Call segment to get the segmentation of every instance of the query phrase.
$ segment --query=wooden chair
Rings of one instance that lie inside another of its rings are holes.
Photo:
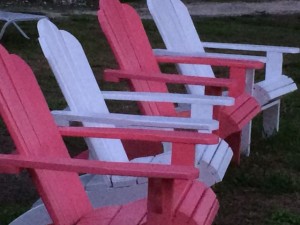
[[[249,71],[247,75],[247,85],[246,90],[255,97],[262,107],[263,113],[263,131],[264,135],[269,136],[279,130],[280,98],[287,94],[297,90],[297,86],[291,78],[283,74],[282,68],[283,58],[283,53],[299,53],[299,48],[294,48],[256,45],[219,43],[201,42],[190,15],[185,5],[179,0],[147,0],[149,10],[155,22],[168,51],[156,50],[158,55],[180,54],[194,56],[205,54],[205,48],[220,49],[226,49],[257,52],[266,52],[266,58],[261,60],[265,60],[266,64],[265,78],[261,82],[254,83],[254,75],[253,71]],[[177,64],[180,73],[190,75],[199,76],[214,77],[214,73],[211,67],[207,65],[197,65]],[[244,137],[242,141],[242,150],[245,155],[249,155],[250,151],[251,131],[251,123],[244,131]],[[237,59],[253,59],[253,56],[241,55],[224,55],[220,54],[219,57],[233,57]],[[189,93],[203,93],[203,87],[188,86]]]
[[[228,142],[234,153],[234,161],[239,164],[240,156],[240,148],[241,130],[256,114],[260,112],[260,106],[258,102],[245,91],[246,85],[246,71],[249,69],[258,69],[263,67],[263,63],[255,61],[251,61],[224,59],[213,57],[185,57],[167,56],[155,57],[139,17],[132,7],[126,4],[122,4],[117,0],[100,0],[100,9],[98,12],[98,19],[119,64],[120,71],[116,70],[106,71],[105,75],[107,80],[116,81],[120,78],[127,78],[133,90],[138,91],[150,91],[169,92],[165,83],[176,83],[198,85],[212,86],[217,87],[216,93],[220,92],[220,87],[227,87],[229,96],[235,97],[235,105],[228,107],[221,107],[214,112],[215,118],[220,121],[220,125],[218,135]],[[223,79],[207,78],[200,80],[196,77],[186,77],[162,74],[159,69],[158,62],[165,63],[207,64],[215,66],[229,67],[230,79]],[[161,115],[171,116],[178,115],[173,104],[154,104],[150,105],[141,103],[140,106],[142,111],[149,115]],[[212,117],[213,112],[211,107],[205,107],[205,113],[196,113],[205,106],[198,107],[192,107],[191,113],[192,117],[203,116]],[[225,85],[232,81],[237,83],[234,85]]]
[[[194,180],[198,175],[198,170],[193,167],[194,159],[194,148],[196,143],[215,143],[219,140],[216,135],[184,131],[167,131],[119,128],[56,127],[50,112],[32,71],[26,63],[16,55],[10,54],[0,45],[0,108],[1,116],[16,146],[17,154],[0,154],[0,172],[5,173],[17,173],[22,169],[27,168],[41,197],[45,203],[53,224],[59,225],[118,224],[211,224],[216,214],[218,207],[218,203],[212,190],[206,187],[201,182]],[[118,138],[155,141],[169,141],[174,143],[173,150],[172,165],[160,165],[140,163],[105,162],[77,159],[71,159],[61,136],[87,137]],[[78,173],[107,174],[115,175],[148,177],[148,195],[147,199],[133,202],[126,205],[111,206],[94,209],[88,198],[80,181]],[[25,220],[23,224],[28,224]]]
[[[115,99],[143,101],[145,105],[154,105],[158,103],[144,102],[148,100],[158,101],[161,106],[165,105],[169,106],[170,102],[189,103],[195,106],[198,100],[198,105],[232,105],[234,99],[211,96],[193,96],[185,94],[181,95],[168,94],[128,92],[109,92],[101,91],[98,86],[82,47],[76,38],[68,32],[62,30],[58,30],[56,26],[47,19],[38,22],[39,39],[41,47],[51,67],[69,107],[70,111],[59,111],[52,112],[59,121],[62,116],[66,119],[71,120],[70,113],[74,115],[90,115],[90,117],[96,117],[105,114],[107,119],[115,116],[121,120],[120,115],[114,115],[109,113],[104,99]],[[200,178],[206,185],[210,186],[222,180],[232,156],[232,151],[224,141],[219,145],[203,145],[204,153],[198,152],[195,165],[201,170]],[[111,144],[112,140],[90,139],[86,139],[89,148],[92,153],[93,159],[109,161],[129,161],[120,140],[115,140]],[[190,129],[194,129],[199,124],[198,129],[202,132],[210,132],[217,129],[216,123],[209,117],[189,119],[189,125],[181,128]],[[135,152],[135,156],[134,161],[155,162],[166,163],[170,162],[170,152],[166,152],[155,156],[155,152],[145,149],[145,152],[151,157],[141,158],[142,152]],[[126,181],[114,178],[108,181],[118,187],[121,185],[128,186],[128,180]],[[94,182],[90,181],[85,188],[94,190],[96,193],[99,188],[96,181],[98,179],[94,177]],[[174,126],[178,123],[182,124],[184,118],[175,118],[172,127],[170,123],[172,118],[168,117],[169,128],[180,128]],[[101,126],[101,124],[83,122],[83,126]],[[153,121],[149,121],[148,125],[155,126]],[[163,128],[161,124],[156,123],[156,127],[160,125]],[[215,153],[218,146],[219,153]],[[161,117],[154,117],[158,120]],[[163,118],[164,122],[167,118]],[[114,143],[118,141],[117,145]]]

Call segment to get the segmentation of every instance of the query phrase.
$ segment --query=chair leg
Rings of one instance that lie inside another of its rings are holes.
[[[241,143],[241,154],[247,156],[251,155],[250,154],[251,137],[252,121],[251,121],[243,128],[242,132]]]
[[[13,22],[14,25],[17,29],[23,36],[24,37],[27,39],[30,39],[22,29],[18,26],[16,22]]]
[[[6,29],[8,26],[9,24],[10,26],[11,21],[9,21],[5,23],[2,28],[0,34],[0,40],[1,40],[4,34]]]
[[[147,220],[147,224],[150,225],[171,225],[172,223],[172,219],[173,213],[172,208],[174,203],[172,201],[174,192],[173,187],[174,189],[174,180],[170,179],[149,179],[148,185],[148,189]]]
[[[241,131],[232,134],[225,139],[227,143],[228,143],[231,148],[233,152],[233,156],[232,161],[234,164],[239,165],[240,163],[240,153],[242,132]]]
[[[280,100],[278,100],[275,104],[268,108],[263,111],[263,135],[264,137],[268,137],[279,131],[280,104]]]

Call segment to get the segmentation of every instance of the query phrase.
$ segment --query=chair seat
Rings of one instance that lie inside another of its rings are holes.
[[[298,89],[294,81],[289,77],[285,75],[282,75],[278,77],[273,79],[267,79],[257,83],[254,86],[254,94],[255,98],[259,101],[261,105],[265,105],[267,103],[284,95],[294,91]]]
[[[176,201],[171,224],[177,225],[192,224],[198,225],[211,224],[216,214],[219,207],[215,194],[201,182],[197,181],[194,181],[189,184],[180,196],[178,193],[175,197]],[[146,224],[147,218],[147,203],[145,198],[122,206],[113,206],[98,208],[93,211],[81,219],[76,225],[125,225],[137,225]]]
[[[145,223],[146,219],[146,208],[147,204],[146,199],[143,199],[138,201],[130,203],[126,205],[120,206],[113,206],[100,208],[96,209],[85,217],[80,220],[76,225],[96,225],[94,224],[103,225],[111,225],[115,224],[122,225],[130,225],[134,224],[137,225]]]

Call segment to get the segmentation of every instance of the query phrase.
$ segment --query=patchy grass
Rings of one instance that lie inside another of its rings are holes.
[[[5,225],[10,223],[13,219],[18,217],[21,214],[27,211],[30,206],[31,205],[25,205],[16,204],[12,205],[4,206],[2,207],[1,205],[0,218],[1,218],[0,225]]]
[[[250,157],[243,158],[240,167],[232,166],[227,173],[223,182],[215,185],[214,189],[218,196],[221,207],[215,225],[230,225],[234,224],[245,225],[267,225],[272,224],[279,225],[294,225],[299,224],[300,206],[300,163],[300,100],[298,91],[284,98],[282,102],[280,132],[269,139],[263,139],[261,133],[261,117],[256,118],[253,126],[252,149]],[[201,39],[205,41],[249,43],[290,46],[299,46],[300,26],[299,28],[300,15],[288,16],[272,16],[265,15],[254,17],[250,16],[226,18],[195,18]],[[53,20],[58,27],[69,31],[79,39],[85,50],[98,82],[102,90],[127,90],[126,84],[112,84],[104,82],[102,78],[102,71],[106,68],[113,68],[117,67],[111,51],[99,27],[97,18],[92,16],[81,16],[75,17],[71,16],[67,19]],[[50,109],[63,109],[66,104],[38,45],[35,23],[20,24],[32,39],[25,40],[13,27],[9,27],[1,43],[10,51],[23,57],[31,66],[35,72],[40,85],[46,97]],[[0,190],[0,225],[6,224],[29,207],[37,197],[35,190],[31,188],[31,184],[26,173],[16,176],[1,175]],[[300,83],[300,55],[289,55],[285,57],[284,73],[291,75],[298,84]],[[162,47],[163,45],[155,27],[151,21],[144,21],[147,32],[154,47]],[[109,102],[109,107],[112,112],[121,112],[126,111],[137,112],[136,106],[132,104],[128,105]],[[0,134],[1,152],[7,152],[12,145],[2,124]],[[80,140],[65,139],[73,155],[86,147]],[[172,70],[172,68],[163,68],[167,70]]]
[[[300,218],[299,214],[296,214],[292,212],[282,209],[278,209],[271,213],[271,215],[266,220],[267,223],[271,225],[296,225],[300,224]]]

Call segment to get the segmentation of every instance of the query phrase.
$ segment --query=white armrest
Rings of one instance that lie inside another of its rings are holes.
[[[222,43],[208,42],[202,42],[203,46],[209,48],[228,49],[233,50],[237,50],[256,51],[270,52],[285,53],[290,53],[294,54],[296,53],[300,53],[300,49],[299,48],[291,47],[272,46],[262,45],[242,44],[240,44]]]
[[[86,113],[82,114],[69,111],[51,111],[52,115],[56,118],[63,120],[70,121],[89,122],[93,123],[106,124],[109,126],[114,125],[118,127],[134,127],[157,128],[165,128],[192,129],[206,131],[210,131],[218,129],[219,123],[218,121],[210,119],[200,119],[177,117],[148,116],[137,115],[121,114],[111,113],[107,114],[95,113]]]
[[[234,104],[234,98],[230,97],[218,96],[192,95],[194,94],[181,94],[163,93],[133,92],[111,91],[102,91],[103,96],[105,99],[116,100],[142,101],[165,102],[183,103],[192,104],[218,105],[220,105],[229,106]]]
[[[182,52],[172,51],[165,49],[153,49],[155,55],[158,56],[181,56],[200,57],[211,57],[223,59],[227,59],[244,60],[250,60],[259,61],[265,63],[266,63],[267,60],[266,57],[258,56],[245,55],[233,54],[214,53],[194,52]]]

